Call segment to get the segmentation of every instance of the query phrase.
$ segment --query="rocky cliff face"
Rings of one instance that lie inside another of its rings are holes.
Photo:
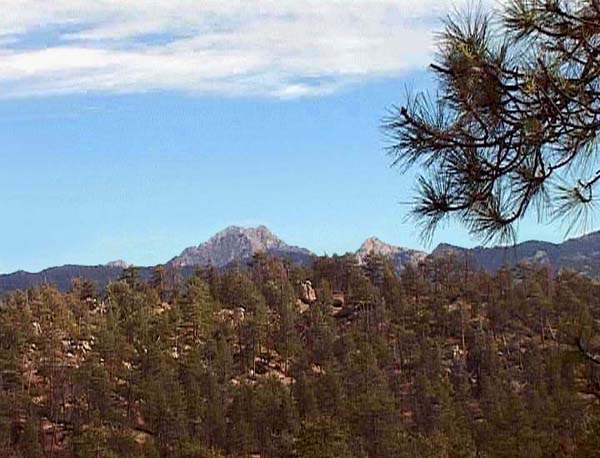
[[[172,266],[177,267],[200,266],[210,265],[220,268],[236,263],[243,263],[249,261],[253,255],[260,252],[279,257],[287,257],[296,262],[304,262],[313,256],[309,250],[302,248],[288,245],[276,236],[265,226],[259,226],[255,228],[246,228],[235,226],[231,226],[215,235],[207,241],[195,247],[187,248],[178,256],[169,261]]]
[[[362,264],[365,260],[368,254],[373,254],[391,259],[394,266],[398,271],[400,270],[408,264],[416,265],[419,262],[427,257],[427,253],[415,250],[394,246],[386,243],[375,237],[371,237],[364,242],[356,253],[358,261]]]

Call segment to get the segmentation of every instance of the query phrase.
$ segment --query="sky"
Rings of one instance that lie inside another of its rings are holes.
[[[404,203],[414,195],[415,170],[402,176],[385,153],[386,139],[379,126],[388,109],[404,101],[407,91],[431,90],[434,86],[426,67],[434,51],[434,38],[444,14],[467,3],[460,0],[255,0],[251,1],[175,0],[0,0],[0,188],[3,223],[0,227],[0,272],[33,271],[66,263],[95,265],[121,258],[138,266],[165,262],[186,247],[199,244],[228,225],[256,226],[262,223],[287,242],[309,248],[317,254],[352,252],[370,235],[396,245],[430,250],[440,241],[468,246],[478,244],[460,226],[450,225],[439,231],[430,245],[423,245],[416,227],[405,219],[409,209]],[[523,222],[518,238],[559,241],[563,234],[559,228]]]

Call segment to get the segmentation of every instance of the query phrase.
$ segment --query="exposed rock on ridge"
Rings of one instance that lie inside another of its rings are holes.
[[[416,250],[408,249],[387,244],[376,237],[370,237],[364,242],[356,253],[356,256],[360,264],[364,263],[368,254],[373,254],[391,259],[392,262],[396,270],[400,270],[409,264],[416,265],[427,257],[427,253]]]
[[[172,266],[177,267],[202,266],[211,265],[218,268],[222,268],[237,262],[249,261],[253,255],[260,252],[280,257],[289,257],[293,260],[301,262],[313,256],[309,250],[302,248],[288,245],[276,236],[265,226],[259,226],[255,228],[247,228],[235,226],[231,226],[213,236],[207,241],[195,247],[187,248],[178,256],[169,261]]]
[[[131,264],[127,263],[127,262],[120,259],[118,260],[112,261],[106,264],[106,267],[112,267],[124,269],[131,267]]]

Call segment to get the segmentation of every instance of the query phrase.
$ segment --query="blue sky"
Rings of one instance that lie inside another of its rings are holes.
[[[439,231],[431,246],[423,247],[415,228],[404,220],[408,208],[399,204],[412,196],[415,172],[403,175],[391,168],[379,122],[393,103],[402,103],[407,87],[417,90],[430,87],[429,75],[423,70],[431,57],[431,40],[438,16],[448,9],[449,2],[430,0],[417,7],[410,1],[353,1],[351,9],[341,2],[266,2],[232,3],[153,0],[151,8],[141,8],[138,2],[92,2],[20,0],[0,22],[0,186],[3,221],[0,231],[0,273],[23,269],[32,271],[67,263],[98,264],[121,258],[142,266],[166,261],[187,246],[198,244],[228,225],[266,225],[287,242],[304,246],[320,254],[355,250],[366,237],[375,235],[390,243],[415,248],[431,248],[441,241],[471,246],[477,244],[459,227],[451,226]],[[558,241],[563,236],[560,228],[523,223],[519,239],[538,238]]]

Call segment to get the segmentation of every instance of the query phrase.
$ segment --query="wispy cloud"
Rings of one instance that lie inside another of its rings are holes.
[[[262,95],[280,97],[296,97],[330,93],[348,84],[381,77],[393,76],[425,66],[430,59],[437,20],[455,6],[467,1],[453,0],[105,0],[0,0],[0,96],[23,96],[92,91],[127,92],[166,90],[234,95]]]

